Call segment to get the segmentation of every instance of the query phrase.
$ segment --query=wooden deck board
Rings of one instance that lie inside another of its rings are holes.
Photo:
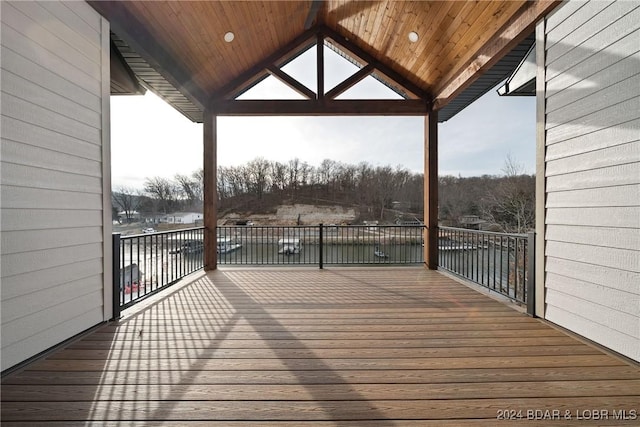
[[[436,272],[413,268],[397,269],[372,269],[290,270],[228,270],[202,274],[129,310],[120,322],[108,325],[2,380],[2,425],[57,426],[95,425],[266,426],[488,426],[499,425],[498,410],[522,411],[523,425],[637,425],[639,418],[631,419],[640,409],[640,369],[510,308]],[[573,418],[526,420],[528,410],[557,410]],[[606,419],[592,420],[577,417],[593,410],[608,410]]]

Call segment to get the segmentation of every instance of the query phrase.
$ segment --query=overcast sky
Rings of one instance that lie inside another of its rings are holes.
[[[354,117],[218,117],[218,165],[239,165],[258,157],[284,162],[296,157],[313,165],[318,165],[326,158],[353,164],[365,161],[373,165],[401,166],[412,171],[423,172],[424,117]],[[152,93],[148,91],[145,96],[111,96],[112,183],[114,187],[129,186],[141,188],[146,177],[160,176],[170,178],[177,174],[188,174],[202,167],[202,125],[193,123]],[[524,166],[527,173],[535,173],[535,97],[500,97],[492,90],[452,119],[439,125],[439,174],[470,176],[500,173],[508,154]],[[260,85],[243,95],[243,99],[296,99],[301,97],[274,78],[270,77]],[[325,84],[329,89],[356,71],[356,67],[332,52],[326,52]],[[399,97],[371,76],[340,97],[356,99]],[[310,51],[283,69],[311,88],[315,88],[315,55]]]

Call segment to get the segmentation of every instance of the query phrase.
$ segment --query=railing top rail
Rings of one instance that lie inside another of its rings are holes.
[[[150,233],[142,233],[130,235],[121,235],[121,240],[136,238],[147,236],[151,236],[171,234],[181,232],[195,231],[200,230],[204,230],[204,226],[198,226],[200,227],[195,227],[178,229],[158,232]],[[116,232],[114,234],[122,234]]]
[[[451,227],[439,226],[438,229],[443,230],[460,231],[475,234],[495,235],[507,237],[526,238],[528,237],[528,234],[511,233],[497,232],[490,231],[478,230],[463,228]]]
[[[367,225],[361,224],[349,225],[322,224],[324,228],[377,228],[391,227],[396,228],[425,228],[424,225],[389,224]],[[306,228],[318,228],[319,224],[312,224],[308,225],[253,225],[249,226],[241,225],[229,225],[219,226],[216,228],[239,228],[243,229],[262,228],[266,229],[297,228],[303,229]]]

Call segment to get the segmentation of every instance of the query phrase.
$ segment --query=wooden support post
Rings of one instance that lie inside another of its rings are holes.
[[[203,120],[203,132],[204,154],[203,163],[204,181],[203,185],[204,201],[204,270],[214,270],[217,266],[217,238],[216,234],[217,220],[217,122],[217,117],[211,110],[205,110]]]
[[[426,232],[424,248],[424,259],[428,268],[433,270],[437,269],[438,263],[438,157],[437,153],[438,143],[438,133],[437,128],[438,124],[437,111],[432,111],[425,116],[424,177],[424,221],[426,228]]]

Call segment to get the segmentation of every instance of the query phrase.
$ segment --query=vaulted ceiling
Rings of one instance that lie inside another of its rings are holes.
[[[314,36],[319,33],[337,40],[346,53],[356,59],[365,54],[380,78],[386,79],[392,74],[391,84],[399,82],[438,109],[442,108],[532,33],[536,21],[551,10],[557,2],[516,0],[496,1],[356,1],[344,0],[304,1],[153,1],[98,1],[89,3],[109,20],[117,37],[186,99],[200,109],[210,106],[214,100],[227,97],[244,82],[269,75],[265,68],[271,64],[289,60],[300,49],[315,41]],[[235,36],[232,42],[226,42],[223,35],[232,31]],[[411,42],[408,36],[413,31],[419,36],[417,41]],[[155,80],[151,79],[146,86],[153,86]],[[198,120],[197,114],[191,114],[191,119]]]

